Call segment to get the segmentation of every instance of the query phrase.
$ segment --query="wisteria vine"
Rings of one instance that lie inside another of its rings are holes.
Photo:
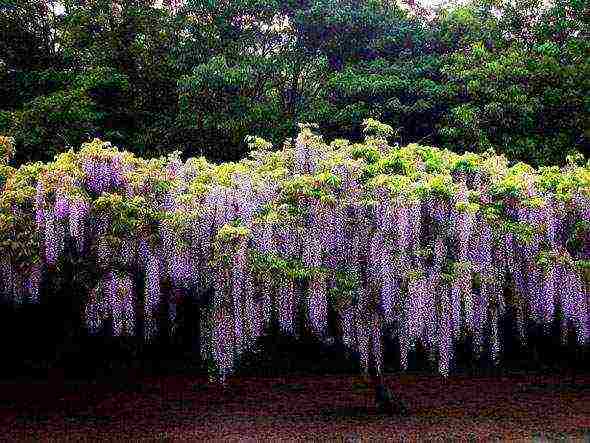
[[[94,333],[110,318],[116,335],[137,334],[137,315],[142,316],[146,341],[158,335],[158,309],[166,303],[172,333],[177,321],[177,307],[183,297],[212,291],[211,301],[204,311],[202,354],[212,362],[218,380],[224,381],[238,361],[275,320],[284,333],[297,334],[298,317],[302,312],[311,331],[321,339],[329,338],[327,315],[330,304],[338,311],[343,343],[359,353],[365,373],[372,363],[379,374],[383,369],[383,333],[393,325],[398,330],[402,368],[407,368],[407,354],[419,341],[438,356],[439,373],[449,374],[455,342],[470,333],[480,353],[488,336],[493,360],[500,355],[498,323],[509,302],[515,305],[521,339],[526,341],[528,319],[547,325],[559,313],[565,330],[574,327],[579,344],[590,342],[590,163],[535,169],[521,163],[509,167],[506,159],[493,153],[460,155],[426,146],[391,147],[377,129],[387,126],[367,120],[365,143],[336,140],[328,145],[305,124],[296,139],[273,151],[269,142],[261,143],[241,162],[214,165],[199,157],[181,161],[178,154],[145,161],[98,140],[59,156],[50,164],[28,164],[16,169],[8,166],[8,157],[0,163],[0,296],[17,303],[39,301],[41,282],[48,269],[59,268],[68,252],[84,259],[101,275],[88,295],[85,314],[87,328]],[[137,287],[139,274],[145,287]]]

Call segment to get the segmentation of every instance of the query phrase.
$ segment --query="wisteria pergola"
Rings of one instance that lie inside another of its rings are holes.
[[[535,168],[519,163],[509,167],[506,158],[491,153],[462,155],[422,145],[390,146],[386,141],[392,128],[370,119],[366,121],[364,144],[339,139],[327,144],[305,124],[297,137],[278,149],[260,138],[251,138],[251,154],[240,162],[214,165],[201,158],[180,159],[179,152],[164,158],[143,160],[96,139],[79,150],[61,154],[51,163],[28,164],[16,169],[8,166],[10,139],[1,138],[6,158],[0,169],[0,294],[14,303],[37,302],[41,278],[48,269],[59,268],[68,251],[98,271],[84,309],[88,330],[97,332],[106,318],[112,318],[114,335],[141,334],[150,341],[157,332],[156,311],[164,303],[174,324],[179,297],[195,297],[209,290],[213,295],[205,311],[206,326],[202,339],[202,355],[214,364],[215,379],[223,382],[243,353],[277,320],[282,332],[295,335],[298,314],[304,311],[308,326],[319,339],[327,338],[327,307],[332,304],[342,325],[342,343],[359,353],[365,374],[372,363],[379,375],[383,370],[383,333],[393,325],[399,334],[402,368],[407,368],[407,354],[418,341],[437,353],[440,373],[448,375],[455,342],[470,333],[479,353],[488,335],[494,361],[501,351],[497,325],[509,302],[516,307],[520,336],[524,341],[528,319],[547,325],[558,314],[564,331],[574,326],[579,344],[588,343],[590,334],[590,164],[573,158],[567,166]],[[137,315],[143,316],[144,331],[136,331]],[[161,291],[165,282],[173,291]]]

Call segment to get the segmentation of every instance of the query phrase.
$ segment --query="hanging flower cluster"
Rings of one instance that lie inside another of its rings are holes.
[[[89,330],[97,332],[106,318],[112,319],[114,334],[136,333],[136,312],[143,317],[145,339],[158,335],[158,311],[167,303],[171,326],[177,321],[176,308],[182,296],[213,292],[204,323],[203,354],[213,362],[219,380],[224,380],[240,358],[274,320],[284,332],[297,335],[298,313],[304,313],[308,326],[321,340],[329,340],[328,309],[331,304],[339,314],[343,342],[359,353],[364,372],[372,364],[382,372],[382,332],[393,325],[399,334],[402,367],[407,368],[407,354],[420,341],[437,356],[440,373],[447,375],[452,365],[454,342],[472,334],[479,353],[488,339],[494,361],[500,354],[498,322],[508,303],[516,305],[520,336],[525,341],[528,319],[547,324],[560,313],[564,328],[574,327],[580,344],[590,340],[588,265],[590,258],[590,165],[534,168],[520,163],[509,167],[505,158],[492,153],[460,155],[426,146],[391,147],[384,141],[391,128],[373,121],[367,123],[365,144],[337,140],[328,145],[306,125],[294,141],[273,152],[267,141],[240,162],[214,165],[199,157],[182,162],[177,153],[165,158],[142,160],[98,140],[57,157],[53,163],[26,165],[7,174],[0,196],[0,295],[16,302],[39,299],[39,285],[46,268],[59,267],[67,252],[83,257],[103,275],[90,293],[85,316]],[[172,287],[172,296],[164,296],[165,285]],[[143,288],[137,286],[137,275],[143,275]]]

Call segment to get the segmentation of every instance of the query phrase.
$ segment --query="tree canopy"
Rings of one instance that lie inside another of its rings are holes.
[[[246,135],[262,137],[276,144],[297,134],[297,122],[316,123],[326,137],[362,140],[362,120],[373,117],[395,128],[398,143],[424,142],[458,152],[484,152],[490,148],[535,166],[564,163],[573,149],[588,155],[590,147],[590,121],[589,8],[586,0],[477,0],[428,11],[391,0],[266,0],[157,2],[146,0],[63,0],[59,11],[52,0],[4,0],[0,7],[0,134],[15,138],[17,163],[48,159],[99,136],[141,156],[156,157],[180,149],[184,158],[202,154],[213,161],[238,160],[247,153]]]

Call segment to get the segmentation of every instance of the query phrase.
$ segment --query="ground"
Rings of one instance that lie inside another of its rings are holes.
[[[579,375],[572,386],[568,377],[557,375],[528,375],[513,373],[495,377],[454,374],[446,380],[435,374],[415,373],[386,373],[386,382],[408,405],[411,414],[406,417],[388,417],[376,414],[372,390],[358,385],[359,375],[290,375],[278,377],[234,377],[225,390],[208,383],[205,377],[184,375],[149,377],[129,371],[126,376],[98,381],[66,381],[59,372],[52,372],[44,382],[24,379],[0,382],[0,434],[9,441],[80,440],[116,440],[270,441],[425,441],[498,441],[553,441],[566,438],[570,441],[590,441],[590,375]]]

